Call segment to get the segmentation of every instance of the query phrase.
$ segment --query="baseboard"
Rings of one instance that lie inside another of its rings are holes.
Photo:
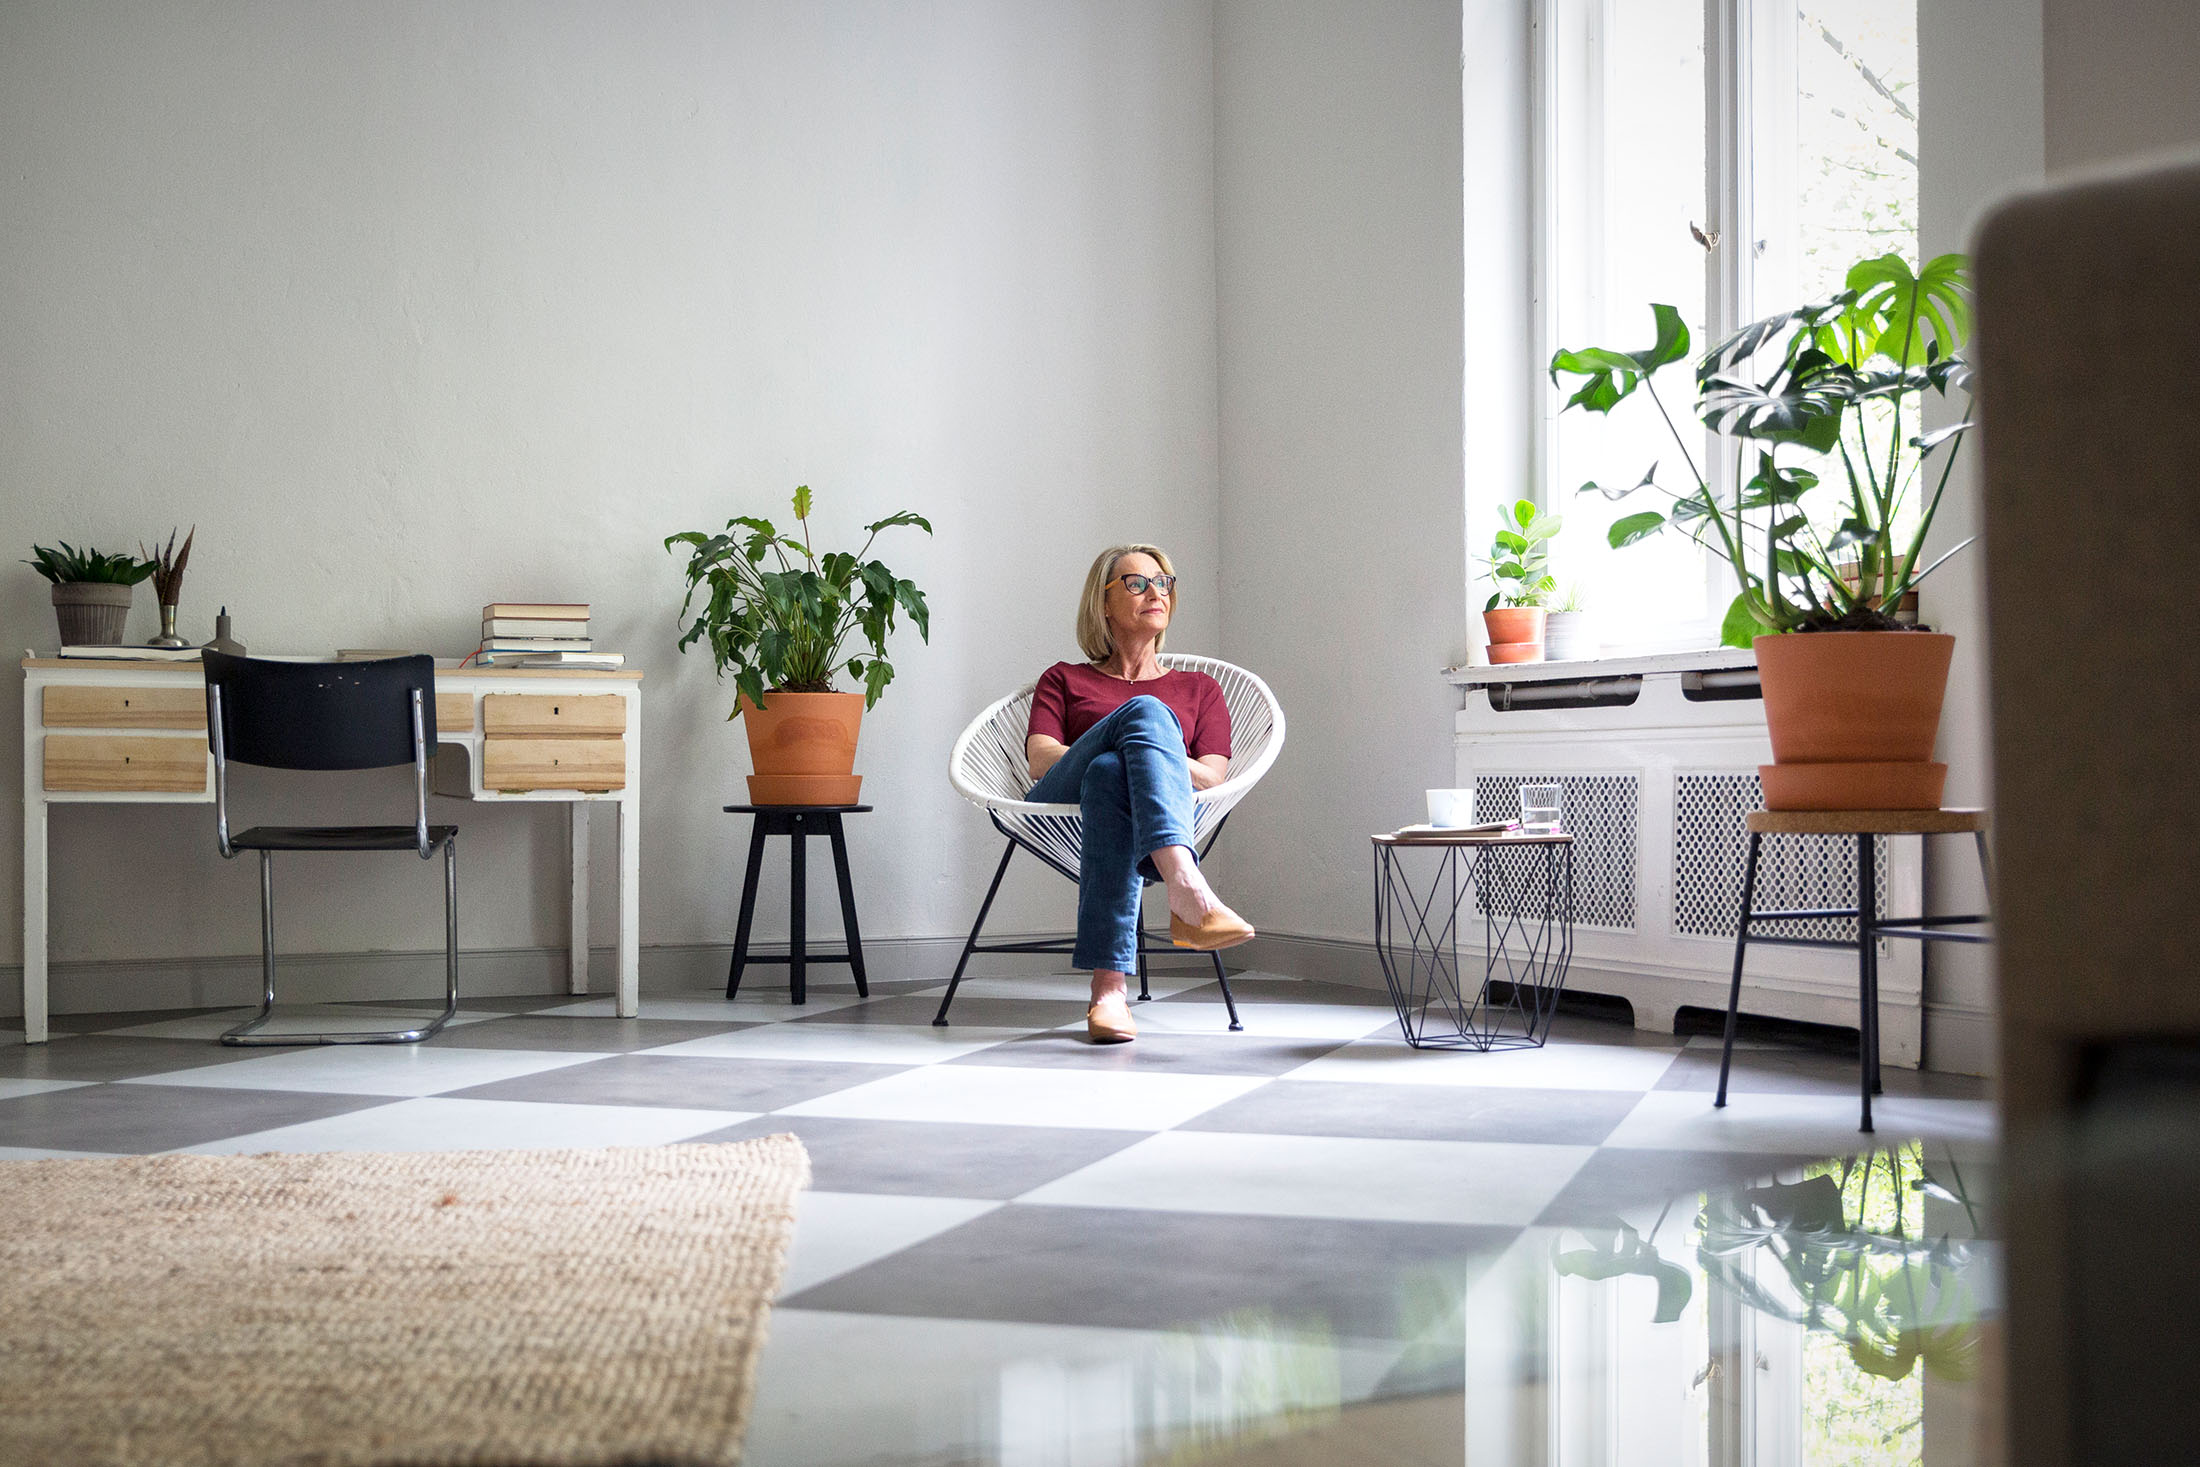
[[[257,953],[153,960],[58,961],[49,968],[49,1010],[56,1014],[133,1012],[188,1008],[258,1005],[261,989],[260,961]],[[443,952],[433,950],[303,954],[279,956],[278,993],[284,1002],[315,1003],[415,997],[439,999],[443,988]],[[458,965],[461,996],[522,996],[568,993],[565,948],[465,949]],[[731,955],[730,943],[645,945],[640,954],[640,991],[661,994],[723,988]],[[866,938],[864,948],[868,977],[883,982],[947,980],[965,941],[957,937]],[[1068,973],[1065,956],[980,953],[971,959],[970,975],[1005,975]],[[21,1018],[21,965],[0,966],[0,1018]],[[591,951],[589,991],[601,995],[615,988],[616,953],[602,946]],[[744,976],[744,988],[773,989],[787,986],[782,964],[756,967]],[[844,964],[812,966],[807,982],[828,989],[847,980]],[[1067,939],[1067,933],[987,933],[988,943]],[[1205,959],[1152,959],[1156,971],[1174,971]],[[787,943],[752,943],[759,956],[784,956]],[[823,951],[837,951],[837,944],[818,944]]]
[[[1926,1003],[1925,1010],[1926,1067],[1934,1071],[1990,1077],[1998,1073],[1999,1036],[1996,1015],[1990,1010],[1979,1006]]]

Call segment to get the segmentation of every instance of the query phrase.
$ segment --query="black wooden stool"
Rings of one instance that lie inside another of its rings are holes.
[[[842,823],[843,814],[868,813],[873,807],[861,804],[834,806],[725,806],[724,811],[754,817],[726,995],[729,1000],[736,997],[744,967],[751,963],[785,963],[789,966],[791,1003],[799,1005],[806,1003],[806,964],[847,962],[859,997],[869,997]],[[784,835],[791,837],[789,953],[751,957],[748,952],[755,902],[767,836]],[[830,839],[846,940],[846,952],[838,954],[810,954],[807,949],[806,918],[806,840],[810,834],[824,834]]]
[[[1873,1132],[1871,1097],[1881,1092],[1879,1039],[1877,939],[1884,937],[1983,944],[1992,938],[1978,929],[1990,922],[1990,915],[1885,918],[1876,911],[1876,842],[1884,836],[1971,834],[1976,841],[1982,876],[1991,890],[1992,878],[1986,835],[1989,820],[1984,810],[1952,808],[1908,811],[1755,811],[1746,817],[1749,840],[1715,1108],[1725,1106],[1746,952],[1749,944],[1857,948],[1859,965],[1861,1132]],[[1846,836],[1856,839],[1857,906],[1765,911],[1753,909],[1761,842],[1767,834]],[[1855,917],[1859,932],[1854,940],[1756,935],[1750,929],[1759,923]]]

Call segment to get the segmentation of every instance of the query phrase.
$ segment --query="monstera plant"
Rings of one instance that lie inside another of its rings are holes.
[[[1777,763],[1765,778],[1771,808],[1913,808],[1937,806],[1946,769],[1930,760],[1953,641],[1909,630],[1896,614],[1906,595],[1962,544],[1926,564],[1921,558],[1969,421],[1926,431],[1925,404],[1966,390],[1970,274],[1965,257],[1949,253],[1915,269],[1895,254],[1866,259],[1850,269],[1839,294],[1759,320],[1716,344],[1694,366],[1694,412],[1707,434],[1684,432],[1658,384],[1659,373],[1691,355],[1689,331],[1672,305],[1653,304],[1654,340],[1643,349],[1583,348],[1560,350],[1549,364],[1553,380],[1578,383],[1565,408],[1606,415],[1639,392],[1650,400],[1673,439],[1680,473],[1655,463],[1632,482],[1583,484],[1582,491],[1617,499],[1655,495],[1667,502],[1616,520],[1608,533],[1615,548],[1674,531],[1710,549],[1732,569],[1737,591],[1722,620],[1723,642],[1756,649]],[[1861,643],[1784,633],[1897,633]]]

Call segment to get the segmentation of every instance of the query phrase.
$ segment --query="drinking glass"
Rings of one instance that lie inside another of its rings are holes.
[[[1559,828],[1561,811],[1560,786],[1554,783],[1523,784],[1520,789],[1521,824],[1524,834],[1545,835],[1556,833]]]

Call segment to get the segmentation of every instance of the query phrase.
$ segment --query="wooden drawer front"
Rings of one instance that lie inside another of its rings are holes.
[[[208,754],[205,744],[199,740],[118,735],[109,736],[48,734],[44,740],[44,788],[50,792],[156,792],[203,793],[208,785]]]
[[[206,695],[202,684],[169,687],[49,686],[43,690],[42,713],[45,727],[204,730]]]
[[[470,733],[474,730],[474,700],[472,694],[437,692],[435,696],[435,716],[439,734]]]
[[[586,695],[488,694],[483,697],[484,732],[490,735],[616,738],[624,734],[626,726],[626,699],[615,695]]]
[[[496,791],[554,789],[605,791],[625,788],[626,744],[622,738],[561,739],[535,737],[515,738],[487,737],[483,744],[483,788]]]

